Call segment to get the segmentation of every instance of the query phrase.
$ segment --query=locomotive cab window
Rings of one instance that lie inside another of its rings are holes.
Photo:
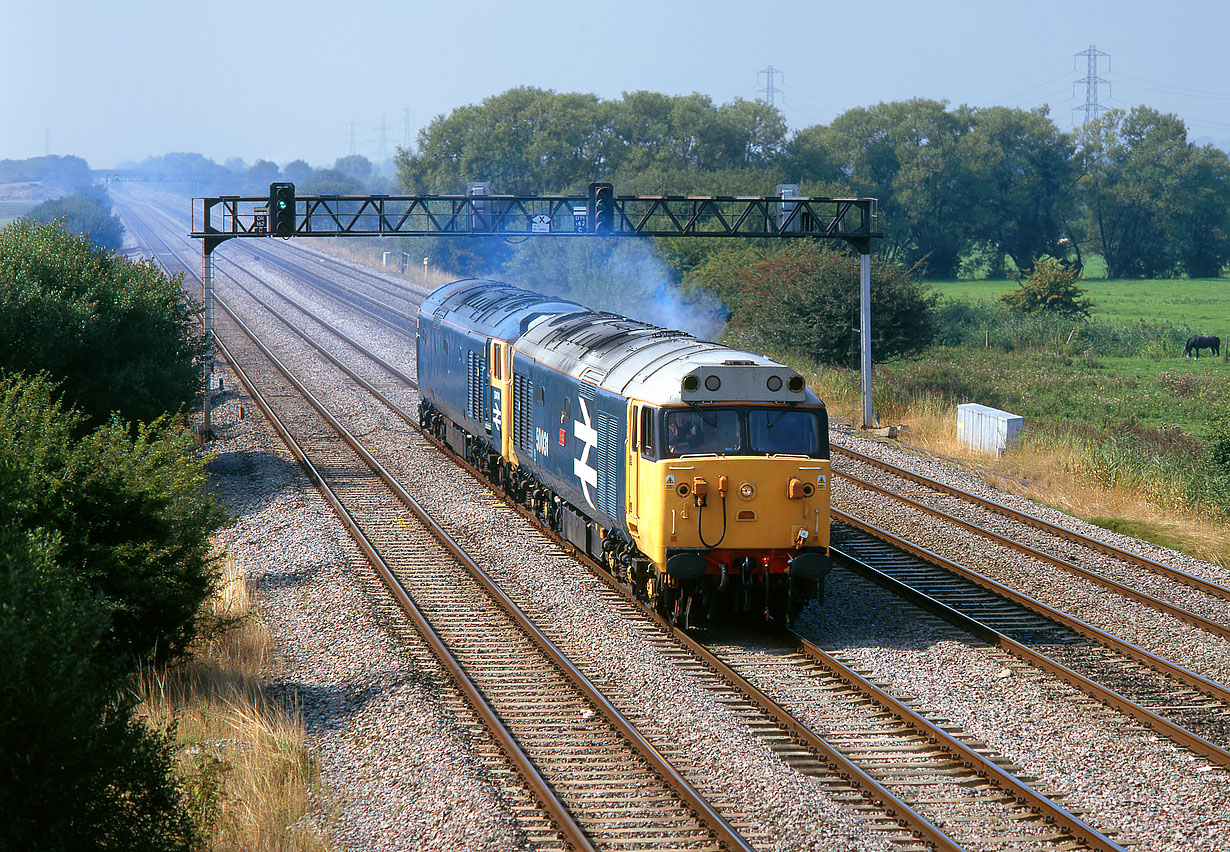
[[[740,417],[735,409],[710,409],[688,408],[669,411],[666,416],[665,448],[668,453],[674,455],[701,454],[724,454],[739,450],[742,443]]]
[[[811,410],[784,409],[776,410],[754,409],[748,412],[750,448],[755,453],[800,455],[815,456],[819,451],[820,426],[816,412]]]
[[[640,451],[643,457],[650,459],[655,458],[655,441],[654,428],[656,421],[654,409],[644,408],[640,410]]]

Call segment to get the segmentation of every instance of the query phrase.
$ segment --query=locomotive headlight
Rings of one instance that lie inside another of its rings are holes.
[[[684,377],[682,381],[682,389],[686,392],[695,392],[699,387],[699,378],[693,374],[689,374]]]
[[[771,392],[778,392],[782,387],[783,382],[780,376],[774,375],[768,378],[766,382],[767,389]]]
[[[744,482],[740,485],[739,494],[742,499],[747,500],[753,499],[756,493],[756,489],[753,483],[749,482]]]
[[[801,392],[805,386],[805,381],[801,375],[795,374],[788,379],[787,385],[788,391],[796,393]]]
[[[721,386],[721,381],[719,377],[715,375],[708,375],[705,380],[705,386],[707,390],[714,392],[718,390]]]

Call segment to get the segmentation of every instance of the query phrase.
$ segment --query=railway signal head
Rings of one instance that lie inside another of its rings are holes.
[[[277,182],[270,184],[268,210],[268,231],[272,236],[289,237],[293,235],[296,229],[295,208],[295,188],[293,183]]]
[[[615,205],[612,183],[596,182],[589,185],[590,216],[592,232],[596,234],[613,234],[615,221],[614,215]]]

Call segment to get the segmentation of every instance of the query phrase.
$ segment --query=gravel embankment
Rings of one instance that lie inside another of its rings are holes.
[[[222,436],[215,444],[217,486],[237,517],[220,541],[253,577],[263,614],[283,651],[276,683],[299,701],[333,801],[313,816],[340,848],[513,849],[525,841],[512,814],[516,803],[492,776],[467,718],[458,718],[456,697],[420,646],[396,626],[348,539],[298,470],[276,446],[257,417],[239,422],[232,399],[214,411]],[[1014,761],[1103,831],[1121,830],[1120,841],[1148,850],[1217,849],[1230,834],[1230,776],[996,651],[968,644],[950,629],[916,614],[874,589],[838,574],[829,583],[826,604],[806,613],[806,629],[903,695],[912,695]],[[827,799],[816,784],[791,772],[730,713],[627,626],[620,606],[609,603],[592,579],[479,487],[410,437],[407,428],[334,379],[323,382],[339,408],[357,417],[355,431],[385,450],[401,479],[450,532],[474,548],[515,598],[537,619],[551,623],[558,642],[620,703],[632,703],[651,734],[685,748],[714,788],[727,790],[763,815],[764,848],[786,850],[888,848],[858,813]],[[1145,645],[1216,676],[1230,671],[1227,646],[1157,613],[1123,602],[1049,566],[953,534],[894,510],[883,520],[915,528],[931,548],[1023,584],[1027,591]],[[958,469],[851,436],[834,437],[876,454],[897,456],[931,477],[954,481],[970,476]],[[1226,571],[1143,546],[1148,555],[1225,583]],[[838,486],[837,504],[874,521],[883,508]],[[1075,527],[1080,522],[1005,495],[995,498]],[[383,345],[412,360],[405,340],[385,339]],[[338,325],[357,338],[362,325],[337,316]]]
[[[1120,829],[1119,842],[1150,850],[1201,850],[1225,848],[1230,834],[1230,773],[1169,743],[1131,721],[998,650],[974,647],[935,620],[903,605],[875,587],[844,573],[845,582],[831,577],[825,607],[807,613],[807,631],[901,695],[910,695],[971,733],[1039,779],[1038,787],[1067,795],[1063,802],[1101,830]],[[1109,631],[1217,676],[1230,665],[1224,643],[1177,621],[1124,600],[1056,568],[983,543],[974,544],[938,524],[869,499],[846,499],[853,486],[839,487],[834,504],[871,521],[921,537],[930,549],[1025,590],[1065,611],[1078,612]],[[982,493],[1008,505],[1136,549],[1149,557],[1222,582],[1227,575],[1221,568],[1098,529],[1073,518],[986,487],[971,472],[846,433],[833,438],[852,447],[948,483]]]

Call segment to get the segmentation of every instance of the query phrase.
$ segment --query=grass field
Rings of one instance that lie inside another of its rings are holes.
[[[1114,280],[1087,278],[1080,285],[1094,304],[1092,318],[1097,321],[1110,323],[1165,322],[1191,327],[1194,333],[1216,334],[1230,340],[1230,279],[1170,279]],[[1019,287],[1015,281],[985,279],[928,282],[932,290],[944,297],[968,301],[992,301]]]

